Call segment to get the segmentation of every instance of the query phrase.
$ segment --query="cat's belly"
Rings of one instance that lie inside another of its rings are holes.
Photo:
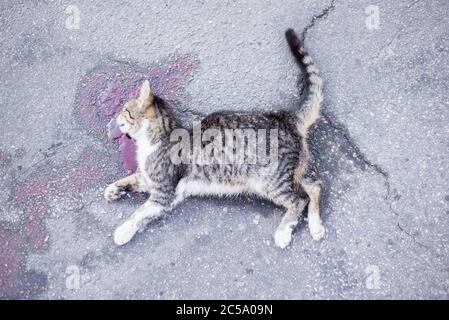
[[[247,181],[239,183],[228,183],[210,182],[199,180],[190,180],[186,179],[186,180],[180,182],[178,186],[178,192],[183,193],[185,197],[192,196],[206,196],[211,195],[220,196],[235,195],[245,193],[263,194],[262,184],[254,180],[250,179]]]

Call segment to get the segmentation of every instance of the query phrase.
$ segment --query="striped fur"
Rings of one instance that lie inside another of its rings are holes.
[[[175,117],[163,100],[153,95],[148,80],[144,81],[138,98],[126,103],[123,110],[116,117],[120,130],[133,138],[136,142],[139,166],[137,173],[114,183],[106,188],[105,197],[109,200],[116,200],[128,191],[145,191],[149,193],[149,199],[114,232],[114,240],[117,245],[122,245],[130,241],[137,231],[149,221],[159,218],[170,211],[187,197],[211,195],[227,196],[245,193],[253,194],[269,200],[285,209],[285,213],[274,235],[275,244],[284,249],[291,241],[293,231],[305,207],[309,204],[308,211],[309,228],[313,239],[318,240],[324,236],[325,231],[319,216],[319,200],[321,185],[318,181],[305,181],[304,177],[309,157],[307,142],[307,129],[319,118],[319,108],[322,100],[321,81],[318,71],[291,28],[286,32],[287,40],[296,58],[305,69],[309,86],[309,93],[301,110],[297,111],[295,116],[288,112],[247,113],[233,112],[216,112],[205,117],[197,128],[200,135],[212,129],[222,134],[216,141],[224,140],[224,149],[234,150],[234,138],[224,139],[227,130],[237,131],[248,130],[270,132],[274,129],[277,138],[270,136],[270,143],[256,147],[264,154],[274,154],[275,166],[257,162],[245,161],[204,163],[200,161],[177,163],[171,161],[170,152],[177,143],[177,139],[171,140],[174,129],[182,129]],[[258,142],[242,139],[245,151],[255,146]],[[192,137],[196,129],[194,128],[186,131],[188,137]],[[202,148],[207,147],[209,142],[202,140]]]

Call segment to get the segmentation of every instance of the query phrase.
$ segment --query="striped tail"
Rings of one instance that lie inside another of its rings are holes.
[[[308,86],[308,94],[300,110],[296,112],[299,122],[298,127],[301,134],[305,137],[307,136],[308,128],[316,122],[320,115],[320,105],[323,99],[322,94],[322,80],[319,74],[319,72],[312,59],[305,49],[302,43],[297,36],[293,29],[288,29],[285,33],[287,41],[294,56],[299,64],[306,71],[306,79]]]

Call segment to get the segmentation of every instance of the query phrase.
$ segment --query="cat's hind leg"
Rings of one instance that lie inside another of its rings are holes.
[[[290,243],[292,239],[292,234],[299,221],[302,212],[307,204],[308,200],[307,195],[299,193],[293,185],[286,185],[286,186],[272,190],[269,194],[269,198],[275,203],[285,208],[286,210],[282,219],[274,234],[274,238],[276,246],[283,248],[287,247]]]
[[[313,239],[317,241],[323,238],[325,234],[325,229],[321,222],[320,213],[320,201],[321,185],[322,185],[320,181],[311,181],[304,179],[301,181],[301,185],[309,197],[310,201],[308,207],[308,224],[310,233]]]
[[[104,192],[104,196],[106,200],[111,201],[116,200],[122,197],[127,192],[136,192],[145,191],[142,183],[140,173],[136,173],[121,179],[111,184],[106,188]]]

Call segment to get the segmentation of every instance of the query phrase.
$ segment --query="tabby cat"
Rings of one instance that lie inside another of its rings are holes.
[[[122,109],[112,121],[109,129],[112,135],[114,130],[131,137],[136,144],[138,169],[135,173],[111,184],[105,189],[104,196],[109,201],[118,199],[127,192],[148,192],[149,196],[145,203],[141,206],[121,225],[114,231],[114,242],[118,245],[123,245],[130,241],[137,232],[143,229],[148,222],[161,217],[186,198],[192,196],[214,195],[223,196],[242,193],[253,194],[269,200],[285,209],[285,213],[274,234],[275,245],[283,249],[291,242],[293,232],[304,209],[308,205],[308,225],[312,239],[319,240],[325,235],[325,229],[321,222],[319,210],[321,183],[304,178],[309,156],[307,141],[308,129],[319,117],[322,94],[322,82],[317,68],[293,30],[289,28],[286,32],[287,41],[300,67],[305,70],[308,87],[308,94],[300,109],[293,113],[285,112],[265,113],[261,114],[220,112],[211,114],[203,119],[199,126],[199,133],[204,134],[211,128],[218,134],[236,130],[250,129],[275,132],[276,136],[271,136],[269,146],[259,144],[244,137],[243,141],[244,151],[257,147],[266,153],[275,150],[276,159],[270,164],[249,161],[249,156],[244,156],[242,161],[215,161],[203,162],[194,157],[187,161],[174,161],[173,150],[179,150],[179,140],[173,138],[173,133],[185,131],[174,116],[169,107],[162,99],[154,95],[147,80],[143,82],[138,97],[127,102]],[[236,152],[235,143],[236,139],[233,135],[227,142],[227,151]],[[215,156],[224,153],[224,149],[215,149]],[[218,139],[214,136],[214,142],[220,144],[222,135],[218,135]],[[207,147],[207,141],[201,141],[201,147]],[[180,151],[190,153],[191,149],[189,144],[186,150]],[[196,129],[190,129],[186,132],[192,135]]]

